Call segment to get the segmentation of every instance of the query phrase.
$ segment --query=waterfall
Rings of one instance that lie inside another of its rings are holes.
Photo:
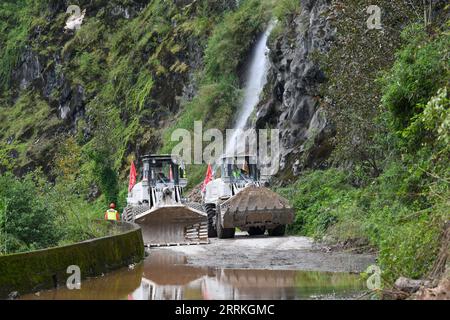
[[[234,129],[245,129],[247,123],[255,108],[259,102],[260,96],[267,81],[267,75],[269,67],[269,49],[267,46],[267,42],[270,34],[275,24],[274,22],[271,22],[264,33],[259,37],[251,53],[249,66],[246,73],[245,78],[244,97],[236,118],[234,126]],[[237,147],[239,131],[235,131],[229,140],[227,140],[226,153],[227,155],[235,152]]]

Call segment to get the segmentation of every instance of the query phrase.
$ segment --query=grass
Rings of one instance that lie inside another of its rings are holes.
[[[2,3],[0,6],[0,45],[2,48],[0,58],[0,88],[5,89],[9,87],[10,77],[13,69],[17,64],[26,43],[30,26],[31,26],[31,20],[27,10],[28,1],[19,1],[15,3],[7,1]]]

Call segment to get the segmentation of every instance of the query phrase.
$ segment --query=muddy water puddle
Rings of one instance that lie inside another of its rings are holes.
[[[191,300],[228,299],[233,300],[248,299],[347,299],[356,297],[365,290],[364,283],[357,274],[285,270],[223,269],[188,265],[186,256],[167,250],[154,250],[144,262],[126,269],[116,271],[97,278],[86,279],[82,281],[80,290],[70,290],[65,287],[24,296],[21,299],[94,299],[163,300]]]

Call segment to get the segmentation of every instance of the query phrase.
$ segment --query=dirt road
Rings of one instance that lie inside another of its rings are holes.
[[[333,272],[362,272],[370,265],[375,263],[375,256],[368,254],[355,254],[343,252],[327,252],[313,242],[311,238],[290,236],[282,237],[271,237],[265,236],[251,237],[244,233],[240,233],[233,239],[210,239],[211,243],[207,245],[185,246],[151,249],[150,254],[155,250],[168,250],[183,253],[187,258],[187,263],[198,266],[240,269],[298,270]]]

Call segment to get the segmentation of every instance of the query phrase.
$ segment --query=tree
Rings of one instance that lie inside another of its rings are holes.
[[[57,244],[60,238],[60,233],[56,224],[55,215],[49,209],[36,180],[32,175],[28,175],[22,179],[15,177],[11,174],[0,175],[0,199],[2,199],[0,206],[0,229],[4,240],[3,247],[7,253],[21,251],[25,251],[53,246]]]

